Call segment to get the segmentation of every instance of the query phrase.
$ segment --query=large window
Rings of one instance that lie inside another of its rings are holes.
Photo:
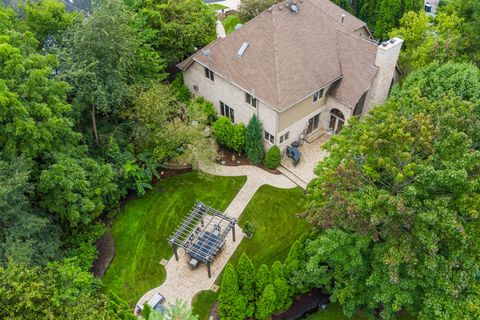
[[[246,98],[246,102],[252,106],[256,108],[257,106],[257,99],[253,97],[253,96],[248,93],[245,93]]]
[[[221,101],[220,102],[221,115],[230,118],[230,119],[233,122],[235,122],[234,114],[234,110],[227,105]]]
[[[205,67],[205,77],[211,80],[212,81],[214,81],[214,75],[213,71]]]
[[[265,140],[266,140],[273,144],[275,139],[273,138],[275,137],[266,131],[264,131],[264,136]]]
[[[330,112],[329,131],[335,133],[335,134],[339,132],[342,128],[345,122],[345,118],[343,114],[340,110],[336,109],[332,109]]]
[[[279,143],[283,143],[287,141],[288,141],[289,137],[289,132],[286,132],[286,133],[281,136],[280,135],[279,142]]]
[[[324,89],[322,89],[314,93],[313,97],[313,101],[314,103],[321,99],[323,97],[324,93]]]

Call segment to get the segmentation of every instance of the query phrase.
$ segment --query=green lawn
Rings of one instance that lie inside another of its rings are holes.
[[[254,225],[255,229],[254,236],[250,239],[244,238],[232,257],[229,261],[235,265],[243,252],[249,256],[257,267],[264,263],[270,267],[276,260],[283,262],[286,257],[293,242],[303,233],[310,230],[308,224],[305,220],[297,218],[297,214],[302,212],[305,199],[304,193],[300,188],[288,189],[280,189],[267,185],[263,185],[256,193],[242,214],[239,220],[239,225],[242,226],[248,221]]]
[[[158,263],[162,258],[169,259],[172,255],[172,251],[168,244],[167,239],[193,206],[196,200],[200,200],[213,207],[222,210],[226,208],[246,181],[246,177],[214,177],[192,172],[167,179],[157,184],[143,197],[129,201],[115,220],[112,227],[112,231],[115,242],[115,256],[103,279],[108,289],[113,290],[132,305],[147,291],[161,284],[165,279],[166,275],[164,267]]]
[[[192,310],[194,314],[198,314],[200,320],[207,320],[211,309],[214,303],[218,298],[219,292],[215,292],[209,290],[198,292],[195,296],[192,301]]]
[[[226,9],[229,8],[221,4],[217,3],[210,3],[212,4],[208,4],[208,7],[213,10],[217,11],[218,10]]]

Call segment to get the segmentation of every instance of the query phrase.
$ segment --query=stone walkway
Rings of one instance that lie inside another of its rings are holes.
[[[137,303],[137,305],[142,305],[152,297],[156,292],[160,292],[166,299],[167,305],[174,303],[176,299],[181,299],[185,301],[190,305],[193,297],[199,292],[203,290],[216,290],[214,282],[240,243],[243,238],[243,234],[238,226],[236,228],[236,242],[233,242],[231,237],[228,237],[224,247],[211,265],[212,278],[208,278],[206,266],[202,265],[195,270],[189,270],[188,263],[189,258],[182,249],[178,250],[179,258],[179,262],[172,257],[165,266],[167,275],[165,282],[160,286],[149,291],[143,295]],[[202,170],[213,175],[226,176],[247,176],[247,181],[225,211],[226,214],[232,217],[239,218],[248,203],[260,186],[267,184],[280,188],[292,188],[296,186],[294,183],[283,175],[277,175],[273,174],[254,166],[244,166],[228,167],[215,164],[211,166],[202,168]]]

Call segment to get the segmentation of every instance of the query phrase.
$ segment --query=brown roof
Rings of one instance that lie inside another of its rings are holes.
[[[326,13],[339,24],[341,22],[342,14],[346,15],[345,16],[343,24],[351,31],[355,31],[367,25],[366,23],[356,17],[335,4],[329,0],[308,0],[314,5],[318,7]]]
[[[328,93],[348,105],[353,106],[358,102],[360,98],[370,87],[374,77],[379,69],[375,65],[375,61],[377,49],[375,45],[366,40],[362,39],[355,35],[337,30],[337,44],[342,72],[342,78]]]
[[[351,94],[343,92],[353,87],[358,75],[367,70],[371,73],[375,56],[375,45],[355,35],[348,35],[365,24],[342,9],[333,5],[327,0],[305,0],[297,3],[298,13],[292,13],[287,2],[281,3],[265,11],[225,38],[218,39],[177,66],[184,71],[194,60],[209,68],[222,77],[254,95],[260,100],[281,112],[327,85],[335,82],[344,77],[345,90],[335,88],[340,100],[350,104],[355,98],[357,91],[362,91],[364,86],[363,81],[360,90],[355,89]],[[249,44],[242,57],[237,52],[245,41]],[[346,15],[343,24],[334,19],[333,15],[338,15],[340,21],[342,12]],[[356,64],[348,59],[360,61],[361,70],[356,70]],[[356,100],[362,96],[363,91]]]

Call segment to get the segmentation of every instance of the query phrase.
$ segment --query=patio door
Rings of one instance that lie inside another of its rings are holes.
[[[319,120],[320,114],[318,114],[308,120],[308,123],[307,134],[309,134],[317,130],[319,126]]]
[[[330,112],[329,131],[335,133],[339,133],[345,122],[345,119],[343,114],[340,110],[336,109],[332,109]]]

